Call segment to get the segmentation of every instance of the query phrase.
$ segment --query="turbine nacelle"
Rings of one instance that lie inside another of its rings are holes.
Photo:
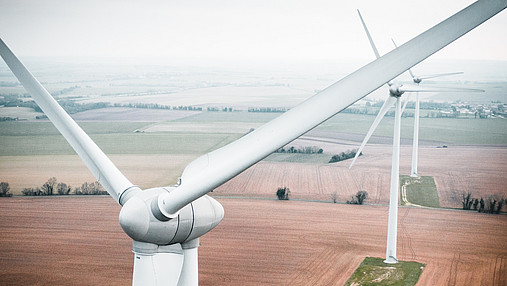
[[[418,84],[422,82],[422,78],[415,76],[413,78],[413,82],[416,84]]]
[[[187,242],[199,237],[210,231],[220,223],[224,215],[224,210],[221,204],[212,198],[206,195],[199,198],[181,209],[176,217],[170,219],[156,216],[152,211],[152,205],[157,203],[158,196],[165,193],[170,192],[176,188],[173,187],[167,187],[163,188],[155,188],[136,193],[124,204],[120,212],[119,218],[120,224],[125,233],[135,241],[150,243],[158,245],[168,245]]]
[[[406,91],[402,90],[403,85],[397,84],[391,84],[393,83],[389,84],[389,90],[390,96],[397,97],[401,97],[401,95]]]

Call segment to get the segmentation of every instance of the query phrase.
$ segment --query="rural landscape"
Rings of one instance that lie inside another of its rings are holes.
[[[383,94],[381,89],[269,156],[211,193],[225,208],[225,218],[217,228],[201,238],[199,275],[200,285],[344,285],[365,257],[384,257],[390,182],[392,114],[388,113],[353,168],[349,169],[351,152],[357,149],[382,102]],[[128,178],[143,188],[175,184],[186,165],[197,157],[227,144],[274,118],[336,80],[336,74],[279,73],[275,74],[194,71],[161,66],[94,66],[78,69],[78,65],[70,63],[47,69],[46,63],[33,62],[34,73],[72,116]],[[414,106],[409,103],[402,120],[402,140],[400,169],[402,188],[398,241],[399,260],[420,262],[424,265],[417,285],[505,285],[507,281],[507,243],[506,216],[507,180],[505,176],[507,157],[507,80],[485,79],[478,81],[447,79],[444,83],[449,86],[464,86],[485,89],[484,95],[460,94],[433,95],[422,102],[419,160],[420,181],[409,180]],[[2,63],[0,68],[0,181],[8,184],[5,198],[0,198],[1,262],[0,285],[93,285],[98,284],[125,285],[131,282],[132,264],[131,241],[118,225],[119,206],[107,196],[85,196],[105,194],[87,168]],[[362,204],[350,203],[360,191],[367,194]],[[282,201],[276,198],[279,188],[289,191]],[[497,68],[505,68],[503,61]]]

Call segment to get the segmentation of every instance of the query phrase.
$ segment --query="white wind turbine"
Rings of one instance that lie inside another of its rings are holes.
[[[0,39],[0,54],[17,78],[82,159],[92,173],[108,192],[122,207],[119,217],[120,224],[127,235],[133,239],[134,262],[133,285],[198,285],[197,249],[200,237],[215,227],[223,217],[223,206],[206,194],[270,154],[370,93],[384,84],[455,40],[507,7],[507,0],[481,0],[471,5],[393,51],[363,67],[254,131],[223,147],[200,157],[186,166],[179,184],[175,186],[154,188],[143,191],[128,180],[22,64]]]
[[[413,136],[412,153],[412,157],[411,172],[410,176],[416,178],[418,177],[418,157],[419,129],[420,109],[419,92],[415,92],[415,102],[414,123]],[[423,80],[433,78],[448,76],[452,75],[463,74],[463,72],[458,72],[444,73],[427,75],[415,76],[411,69],[407,69],[413,81],[418,86]],[[402,108],[401,113],[403,113],[409,101],[410,93]],[[484,90],[468,90],[464,90],[466,91],[484,92]],[[395,42],[392,38],[393,45],[397,48],[397,44]],[[456,91],[463,91],[463,89],[460,89]]]
[[[401,96],[406,92],[434,92],[467,91],[481,91],[479,90],[449,88],[430,88],[419,86],[399,84],[388,81],[387,85],[389,89],[389,96],[382,106],[359,148],[349,167],[351,168],[361,153],[366,144],[382,119],[393,104],[395,103],[395,119],[393,131],[393,147],[391,172],[390,191],[387,240],[386,253],[386,258],[384,262],[389,263],[397,263],[396,244],[397,246],[397,223],[398,211],[399,189],[399,175],[400,143],[401,117],[402,112],[401,105]],[[357,10],[360,19],[376,58],[379,59],[380,55],[359,10]]]
[[[413,140],[411,172],[410,177],[418,177],[418,154],[419,132],[420,106],[419,92],[415,92],[415,104],[414,121]],[[415,76],[411,70],[412,69],[408,69],[414,83],[418,85],[422,82],[423,79],[435,78],[440,77],[461,74],[464,72],[457,72],[437,74],[429,75]],[[474,89],[476,90],[467,90],[465,91],[484,92],[483,90]],[[408,97],[403,109],[402,114],[408,102]],[[464,91],[463,89],[458,91]]]

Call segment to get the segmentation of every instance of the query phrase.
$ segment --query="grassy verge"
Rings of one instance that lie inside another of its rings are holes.
[[[406,190],[406,198],[409,203],[423,206],[439,208],[440,207],[438,194],[435,183],[433,177],[429,176],[424,176],[417,178],[412,178],[409,176],[403,175],[405,176],[400,176],[401,196],[402,196],[401,201],[404,206],[406,203],[403,199],[403,185]]]
[[[350,278],[345,285],[405,285],[407,286],[416,284],[420,276],[425,265],[421,263],[401,261],[395,264],[387,264],[383,262],[384,259],[380,258],[366,257]]]

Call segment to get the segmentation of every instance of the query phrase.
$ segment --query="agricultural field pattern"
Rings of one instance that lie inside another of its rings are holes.
[[[387,116],[381,123],[353,168],[349,169],[350,159],[329,164],[331,156],[358,148],[387,92],[380,89],[284,147],[323,149],[315,154],[275,152],[209,194],[225,205],[226,218],[216,229],[202,238],[200,252],[200,285],[239,285],[264,273],[256,285],[343,285],[366,256],[383,257],[389,194],[393,116]],[[306,69],[300,66],[291,69],[242,71],[207,68],[109,63],[84,65],[74,62],[53,63],[46,60],[30,59],[26,65],[128,178],[143,189],[176,183],[186,165],[201,155],[226,145],[281,114],[358,67],[361,63]],[[483,94],[430,94],[422,98],[429,106],[422,110],[420,124],[419,174],[433,179],[438,201],[434,208],[400,207],[400,259],[427,264],[420,279],[421,285],[462,285],[467,283],[501,285],[507,283],[505,212],[498,216],[460,211],[464,193],[470,192],[474,198],[507,198],[507,119],[497,116],[477,117],[478,112],[465,117],[441,118],[439,111],[467,105],[483,110],[507,104],[507,78],[489,77],[491,69],[506,70],[505,63],[478,65],[467,63],[465,75],[443,80],[443,85],[485,89]],[[66,279],[82,281],[82,285],[97,284],[98,279],[106,279],[108,285],[124,285],[130,283],[131,264],[130,241],[117,224],[118,207],[109,198],[72,196],[68,198],[1,198],[0,205],[5,212],[1,216],[0,262],[7,267],[0,270],[0,285],[19,277],[20,284],[65,284]],[[95,180],[76,154],[49,121],[30,105],[30,98],[2,62],[0,66],[0,118],[5,118],[0,123],[0,181],[8,182],[14,196],[21,196],[23,189],[39,186],[52,177],[73,187]],[[414,108],[409,104],[402,120],[400,175],[410,175]],[[343,204],[360,190],[369,192],[364,207]],[[278,187],[290,188],[290,201],[277,201],[275,193]],[[77,225],[81,218],[76,211],[99,224],[78,226],[68,229],[64,226]],[[25,200],[32,205],[33,213],[25,214],[16,204]],[[86,254],[70,245],[71,241],[88,245],[91,252]],[[102,271],[119,261],[120,266],[112,276]],[[94,265],[93,257],[104,253],[110,255],[99,265]],[[52,274],[41,273],[45,263],[59,268]],[[103,232],[106,243],[116,246],[104,250],[97,234]],[[96,205],[88,210],[82,205],[85,199]],[[419,66],[421,71],[431,70],[432,64]],[[225,253],[215,262],[212,253]],[[36,239],[37,234],[50,243],[44,244]],[[29,253],[37,253],[36,262],[30,260]],[[52,249],[60,249],[53,258]],[[16,244],[20,237],[25,243]],[[287,223],[278,222],[282,216]]]

